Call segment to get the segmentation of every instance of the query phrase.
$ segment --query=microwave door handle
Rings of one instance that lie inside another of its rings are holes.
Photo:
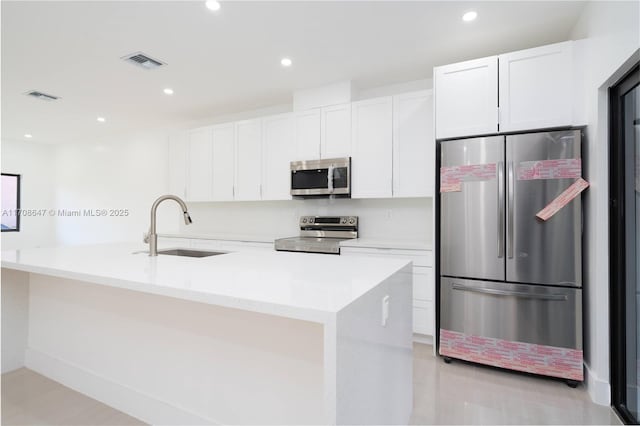
[[[334,189],[334,182],[333,178],[334,170],[334,166],[332,165],[331,164],[328,168],[328,191],[331,193],[333,193]]]

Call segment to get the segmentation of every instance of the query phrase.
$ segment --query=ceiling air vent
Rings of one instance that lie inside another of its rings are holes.
[[[25,95],[29,96],[45,101],[52,101],[60,99],[58,96],[55,96],[51,95],[38,91],[33,90],[33,91],[26,92]]]
[[[163,62],[152,58],[145,54],[141,52],[137,52],[132,54],[122,57],[123,60],[130,63],[138,66],[148,70],[158,68],[167,64]]]

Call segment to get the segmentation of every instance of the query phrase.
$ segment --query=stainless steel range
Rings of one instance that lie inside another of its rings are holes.
[[[340,254],[340,248],[339,243],[344,240],[353,239],[358,237],[358,216],[304,216],[299,219],[300,232],[300,236],[296,237],[277,239],[275,242],[275,250],[282,251],[335,254]]]

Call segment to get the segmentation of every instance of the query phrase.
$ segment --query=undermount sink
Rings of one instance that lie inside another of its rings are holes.
[[[167,255],[179,256],[199,258],[203,257],[207,257],[217,255],[226,254],[226,252],[218,252],[198,250],[182,249],[167,249],[163,250],[158,250],[158,254]]]

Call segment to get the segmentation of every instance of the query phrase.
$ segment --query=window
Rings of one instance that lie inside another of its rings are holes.
[[[19,214],[20,204],[20,175],[2,173],[1,192],[2,196],[1,205],[2,209],[1,222],[1,232],[16,232],[20,230],[20,218]]]

